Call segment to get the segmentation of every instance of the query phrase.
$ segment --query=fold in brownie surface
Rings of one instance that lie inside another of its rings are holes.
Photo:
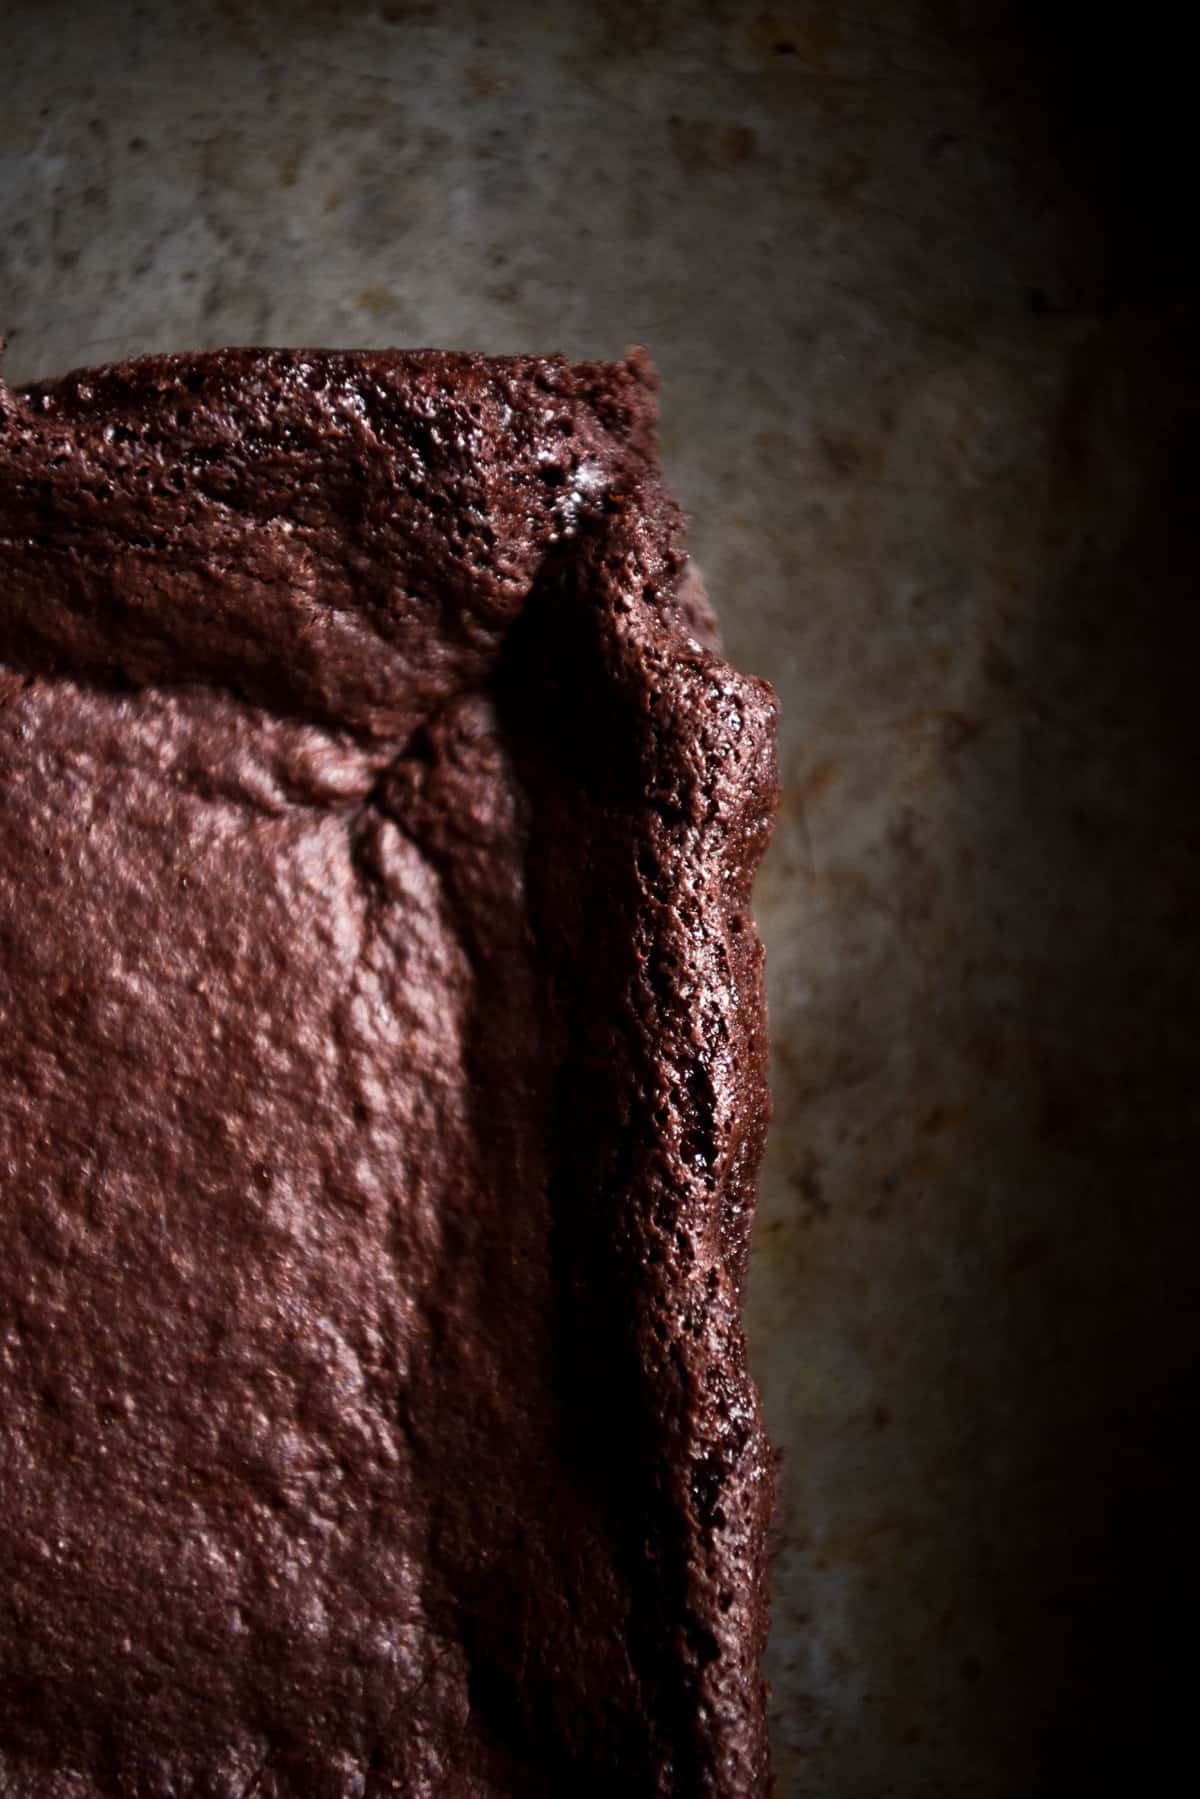
[[[775,804],[773,697],[714,655],[655,459],[653,376],[638,356],[616,366],[419,353],[235,352],[142,360],[0,395],[0,1790],[7,1796],[700,1794],[760,1795],[767,1786],[761,1659],[770,1460],[745,1362],[740,1297],[766,1106],[761,958],[746,900]]]

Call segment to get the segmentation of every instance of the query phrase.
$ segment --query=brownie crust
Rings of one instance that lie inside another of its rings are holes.
[[[740,1308],[768,1099],[761,955],[747,903],[776,803],[773,695],[722,662],[656,462],[654,375],[641,354],[611,366],[442,354],[236,351],[138,360],[0,396],[0,1795],[278,1796],[611,1794],[759,1796],[769,1785],[761,1676],[771,1461],[746,1363]]]

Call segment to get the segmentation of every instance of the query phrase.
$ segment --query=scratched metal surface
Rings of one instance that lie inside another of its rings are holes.
[[[1043,1791],[1098,1791],[1101,1762],[1123,1766],[1111,1694],[1139,1724],[1138,1791],[1152,1791],[1163,1642],[1177,1671],[1185,1632],[1171,1600],[1184,1508],[1164,1440],[1191,1363],[1176,1270],[1192,1255],[1189,1159],[1196,1132],[1197,834],[1187,776],[1195,638],[1169,601],[1179,588],[1198,391],[1190,320],[1154,296],[1113,297],[1087,154],[1063,124],[1051,66],[994,5],[667,5],[605,0],[593,7],[196,0],[192,6],[10,4],[0,36],[0,318],[13,380],[140,351],[238,342],[457,345],[604,355],[646,341],[665,375],[665,450],[736,662],[773,678],[782,698],[783,815],[757,900],[770,957],[775,1109],[748,1306],[753,1358],[784,1464],[770,1672],[779,1793],[804,1799],[1012,1799]],[[1127,1579],[1121,1546],[1141,1530],[1144,1578]]]

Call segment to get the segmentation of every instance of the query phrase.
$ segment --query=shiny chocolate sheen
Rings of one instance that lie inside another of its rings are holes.
[[[740,1297],[767,1105],[761,955],[746,904],[775,804],[773,697],[720,661],[656,464],[654,377],[640,356],[610,366],[455,354],[248,352],[143,359],[0,395],[0,1786],[5,1799],[108,1795],[345,1799],[351,1795],[764,1795],[764,1538],[773,1474],[744,1352]]]

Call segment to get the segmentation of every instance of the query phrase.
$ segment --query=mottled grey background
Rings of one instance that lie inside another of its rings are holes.
[[[45,4],[0,7],[0,319],[13,381],[141,351],[238,343],[445,345],[606,355],[645,341],[664,373],[664,447],[737,663],[772,677],[783,699],[781,824],[758,894],[770,959],[776,1111],[749,1300],[753,1358],[785,1467],[770,1662],[779,1793],[799,1799],[1023,1799],[1034,1793],[1164,1793],[1196,1687],[1194,1495],[1187,1468],[1195,1374],[1198,917],[1196,522],[1198,376],[1181,56],[1159,8],[1105,27],[1094,13],[987,3],[439,4],[434,0],[197,0],[193,5]]]

